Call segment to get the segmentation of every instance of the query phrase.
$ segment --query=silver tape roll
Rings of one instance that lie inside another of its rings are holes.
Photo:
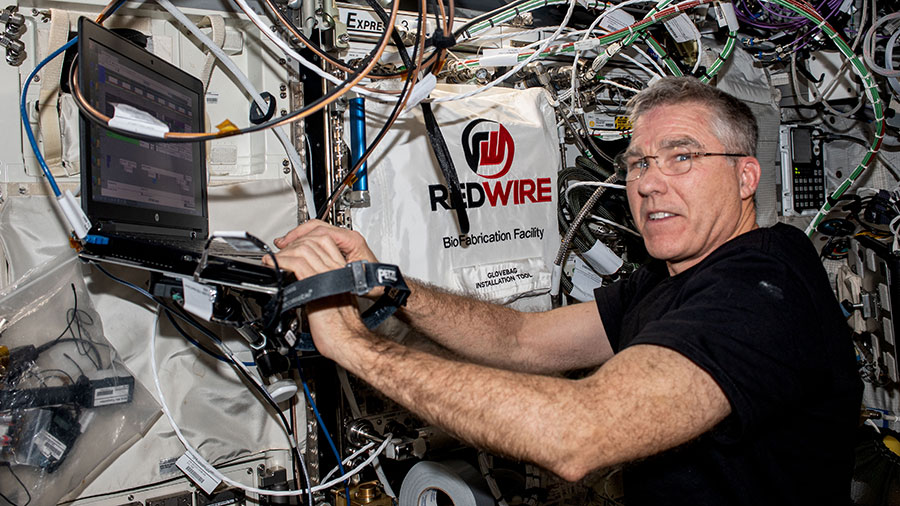
[[[443,463],[424,461],[418,463],[412,467],[402,482],[399,498],[399,506],[492,506],[494,502],[480,473],[471,465],[458,461],[452,461]]]

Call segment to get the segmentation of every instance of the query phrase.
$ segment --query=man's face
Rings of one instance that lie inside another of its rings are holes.
[[[655,258],[666,261],[671,274],[676,274],[694,265],[731,238],[756,227],[752,196],[758,180],[758,162],[752,157],[743,158],[734,163],[727,156],[696,157],[689,172],[674,176],[663,175],[655,160],[651,160],[644,175],[638,179],[627,183],[629,205],[648,252]],[[654,156],[664,147],[683,146],[694,152],[724,153],[728,151],[711,131],[709,122],[712,112],[705,106],[689,103],[655,107],[641,116],[635,124],[628,154],[635,156]],[[756,175],[748,179],[745,171],[748,163],[755,166]]]

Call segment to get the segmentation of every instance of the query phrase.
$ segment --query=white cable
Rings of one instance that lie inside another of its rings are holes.
[[[619,56],[646,72],[651,78],[660,78],[664,75],[664,71],[660,68],[656,62],[654,61],[644,52],[640,48],[632,47],[648,59],[654,66],[658,72],[656,72],[638,61],[634,58],[621,52]]]
[[[390,485],[390,484],[378,458],[376,458],[372,464],[377,476],[383,487],[386,495],[394,499],[398,498]]]
[[[351,413],[354,418],[361,418],[361,412],[352,389],[349,382],[349,378],[346,370],[342,367],[336,364],[335,366],[344,395],[350,407]],[[376,458],[372,464],[378,478],[381,482],[386,494],[393,498],[397,498],[381,466],[380,459]]]
[[[576,104],[578,93],[578,86],[579,82],[577,75],[578,64],[581,54],[581,49],[576,49],[570,77],[570,90],[572,108],[577,108]],[[589,39],[599,23],[611,13],[620,8],[624,4],[628,3],[627,1],[613,7],[613,8],[606,10],[601,14],[595,18],[591,25],[586,29],[583,36],[579,42],[584,43]],[[632,2],[636,0],[627,0]]]
[[[879,27],[887,22],[900,17],[900,12],[894,12],[874,21],[872,25],[866,33],[863,44],[863,57],[870,70],[884,77],[900,77],[900,70],[890,70],[887,68],[878,66],[875,62],[873,56],[876,40],[875,36]],[[873,11],[873,19],[875,14]]]
[[[701,37],[702,39],[699,29],[697,31],[697,36],[696,40],[697,46],[697,55],[694,67],[692,69],[691,74],[694,75],[696,74],[699,68],[702,58],[703,51],[703,47]]]
[[[567,24],[574,10],[577,0],[571,0],[565,16],[559,27],[549,39],[537,50],[530,56],[517,64],[507,72],[501,76],[483,86],[469,92],[452,96],[436,98],[432,100],[432,103],[438,103],[459,100],[479,94],[490,89],[509,78],[534,60],[560,35]]]
[[[625,226],[600,216],[591,214],[589,216],[590,218],[605,224],[621,229],[638,237],[641,237],[640,233],[631,229],[631,228]]]
[[[604,79],[599,79],[595,82],[606,84],[635,93],[639,93],[641,90],[636,89],[610,80]]]
[[[465,39],[466,43],[477,41],[481,43],[486,41],[501,40],[521,36],[544,32],[548,30],[545,26],[540,28],[538,28],[520,31],[503,33],[491,35],[481,35]],[[569,33],[575,33],[574,31]]]
[[[875,427],[876,432],[880,435],[881,431],[877,424],[871,419],[866,419],[866,423],[870,424],[874,429]]]
[[[361,448],[343,460],[341,464],[347,464],[360,455],[365,452],[369,450],[375,446],[375,442],[369,442]],[[331,476],[339,470],[339,466],[336,466],[326,474],[323,480],[327,481]],[[386,440],[389,440],[392,434],[386,435]]]
[[[177,424],[168,407],[161,386],[156,356],[157,329],[155,328],[150,341],[150,355],[152,375],[161,409],[166,416],[176,436],[188,452],[197,460],[205,463],[206,461],[188,441]],[[308,493],[309,488],[300,490],[278,491],[262,489],[251,487],[233,480],[225,476],[216,468],[209,465],[205,467],[216,479],[229,485],[251,493],[270,496],[297,496]],[[338,483],[345,481],[349,478],[358,473],[372,462],[386,447],[390,440],[387,436],[382,445],[361,464],[351,471],[331,481],[311,488],[313,493],[327,489]],[[157,328],[159,320],[159,313],[157,313]],[[295,444],[292,439],[291,444]]]
[[[261,111],[267,110],[269,106],[247,76],[234,62],[231,58],[188,18],[168,0],[157,0],[157,3],[167,11],[184,26],[212,52],[235,77],[241,85],[250,95]],[[314,213],[316,208],[314,203],[312,190],[306,176],[303,163],[295,147],[283,127],[276,127],[272,130],[284,148],[299,181],[306,201],[306,206],[310,213]]]
[[[893,235],[892,251],[897,252],[900,248],[900,215],[893,218],[889,224],[889,228]]]
[[[256,12],[252,10],[245,0],[230,0],[237,3],[239,7],[266,37],[278,46],[285,54],[321,77],[336,85],[341,85],[343,81],[327,72],[322,69],[297,53],[289,44],[276,34],[272,32],[266,24],[259,16]],[[378,100],[384,100],[388,98],[392,101],[396,101],[396,97],[370,91],[361,87],[355,86],[351,89],[362,95],[368,96]]]

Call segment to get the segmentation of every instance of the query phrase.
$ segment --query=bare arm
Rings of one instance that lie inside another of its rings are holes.
[[[364,329],[351,305],[319,307],[309,315],[313,334],[321,351],[361,378],[422,417],[445,428],[472,445],[536,463],[569,480],[577,480],[592,470],[656,454],[691,440],[715,426],[730,413],[730,406],[722,390],[706,372],[675,351],[653,345],[638,345],[620,352],[588,378],[573,380],[494,369],[480,365],[458,362],[414,350],[381,338]]]
[[[592,470],[658,453],[686,442],[711,429],[730,413],[730,404],[721,389],[705,371],[675,351],[652,345],[637,345],[620,352],[587,378],[575,380],[503,370],[449,359],[406,347],[380,337],[365,329],[352,297],[343,295],[307,304],[310,329],[319,351],[420,416],[451,431],[473,445],[537,463],[567,479],[576,480]],[[335,240],[326,236],[310,235],[279,254],[279,262],[294,271],[300,278],[341,267],[349,259]],[[585,306],[573,306],[548,319],[537,319],[537,325],[562,325],[568,317],[579,316]],[[428,310],[423,300],[411,307],[412,312]],[[492,311],[475,305],[475,311]]]
[[[490,366],[539,373],[549,373],[599,365],[611,357],[612,352],[596,307],[590,303],[574,305],[540,313],[522,312],[473,298],[454,294],[426,284],[408,280],[412,291],[405,308],[398,313],[399,317],[436,342],[465,358]],[[284,249],[279,255],[279,262],[292,266],[303,257],[315,254],[312,249],[333,248],[332,243],[348,262],[358,260],[377,261],[360,234],[313,220],[298,227],[275,243]]]
[[[397,316],[438,343],[471,360],[486,365],[536,373],[557,372],[598,365],[611,358],[612,352],[596,306],[590,302],[537,313],[523,312],[474,298],[455,294],[418,282],[412,282],[413,293],[407,305]]]

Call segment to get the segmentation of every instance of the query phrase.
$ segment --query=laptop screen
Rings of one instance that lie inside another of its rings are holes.
[[[207,234],[205,149],[203,143],[148,142],[110,131],[83,118],[81,126],[83,206],[92,222],[109,231],[130,231],[165,235],[204,238]],[[79,78],[82,92],[89,103],[111,118],[117,104],[126,104],[151,114],[168,125],[172,132],[203,131],[203,86],[198,80],[141,48],[82,17],[79,26]]]

